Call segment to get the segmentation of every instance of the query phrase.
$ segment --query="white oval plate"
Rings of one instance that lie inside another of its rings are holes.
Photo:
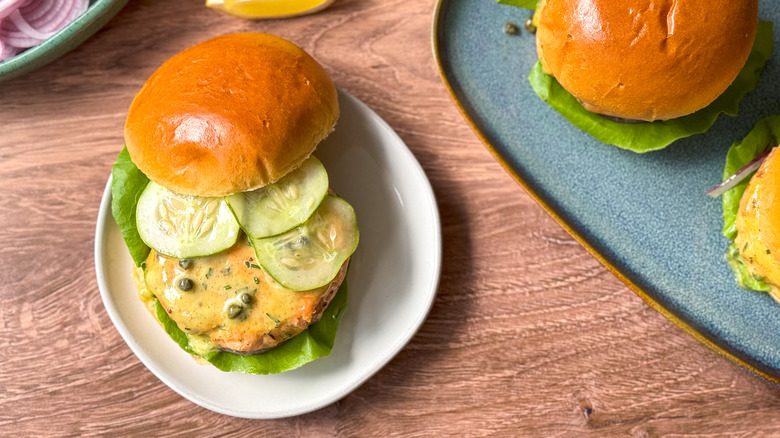
[[[352,259],[350,268],[348,308],[342,320],[331,355],[292,371],[274,375],[250,375],[223,372],[209,365],[199,365],[170,339],[143,306],[137,295],[131,273],[132,261],[111,212],[110,178],[104,193],[96,226],[95,255],[97,279],[103,302],[114,325],[140,361],[163,382],[188,400],[213,411],[238,417],[264,419],[287,417],[310,412],[335,402],[358,387],[391,360],[413,336],[423,322],[434,300],[439,281],[441,264],[441,229],[435,197],[423,170],[403,141],[376,113],[350,94],[340,92],[341,115],[336,130],[316,149],[315,154],[327,168],[332,188],[352,204],[356,212],[360,229],[360,244]]]

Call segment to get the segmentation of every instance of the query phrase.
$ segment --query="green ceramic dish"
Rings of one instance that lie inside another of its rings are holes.
[[[19,54],[13,58],[0,64],[0,81],[6,80],[23,75],[41,67],[59,58],[79,45],[105,25],[129,0],[92,0],[86,12],[64,28],[42,43]]]

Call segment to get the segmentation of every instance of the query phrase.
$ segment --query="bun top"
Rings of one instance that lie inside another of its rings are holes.
[[[742,68],[751,50],[758,23],[757,0],[588,0],[542,0],[538,9],[537,51],[545,71],[553,76],[590,111],[617,117],[650,121],[671,119],[692,113],[708,105],[728,87]]]
[[[339,112],[337,91],[324,69],[309,55],[293,44],[281,38],[261,33],[242,33],[218,37],[198,44],[176,55],[164,63],[148,80],[132,102],[125,125],[125,142],[132,160],[151,180],[178,193],[205,196],[221,196],[255,189],[274,182],[299,166],[334,128]]]

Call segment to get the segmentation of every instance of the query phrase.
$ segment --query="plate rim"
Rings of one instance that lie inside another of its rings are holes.
[[[344,386],[327,397],[317,400],[306,399],[304,403],[292,408],[279,409],[274,411],[238,410],[224,407],[197,396],[186,388],[176,384],[175,380],[164,379],[155,368],[152,358],[146,355],[141,347],[132,341],[136,339],[130,332],[124,320],[120,318],[114,302],[110,297],[102,252],[107,242],[104,236],[112,220],[111,212],[111,185],[112,177],[110,173],[101,198],[95,229],[94,253],[96,276],[101,299],[112,323],[123,340],[140,362],[163,384],[173,390],[185,399],[197,405],[221,414],[248,419],[272,419],[285,418],[305,414],[328,406],[349,394],[360,386],[382,369],[396,356],[401,352],[422,327],[432,308],[437,295],[441,277],[442,257],[442,233],[440,215],[434,191],[423,168],[410,149],[391,126],[367,105],[359,99],[338,87],[339,96],[349,100],[382,131],[392,139],[392,143],[398,146],[391,149],[394,153],[406,155],[406,159],[419,175],[423,187],[417,188],[425,194],[432,224],[435,232],[431,233],[433,257],[429,264],[433,272],[426,290],[427,298],[423,307],[407,331],[397,338],[396,343],[384,351],[376,365],[362,370],[362,374],[352,379]]]
[[[483,144],[504,169],[549,216],[609,271],[651,307],[689,335],[719,355],[735,363],[750,372],[780,386],[780,376],[774,376],[758,368],[729,351],[682,319],[661,304],[630,279],[614,265],[558,214],[550,204],[537,193],[530,186],[508,162],[482,132],[459,98],[446,72],[441,47],[442,43],[439,37],[445,5],[451,0],[437,0],[434,9],[431,28],[432,48],[438,73],[451,99],[471,128]]]

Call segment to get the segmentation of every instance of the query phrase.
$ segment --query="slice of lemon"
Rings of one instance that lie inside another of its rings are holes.
[[[206,0],[206,6],[241,18],[250,19],[259,19],[284,18],[313,13],[324,9],[330,5],[335,0]]]

